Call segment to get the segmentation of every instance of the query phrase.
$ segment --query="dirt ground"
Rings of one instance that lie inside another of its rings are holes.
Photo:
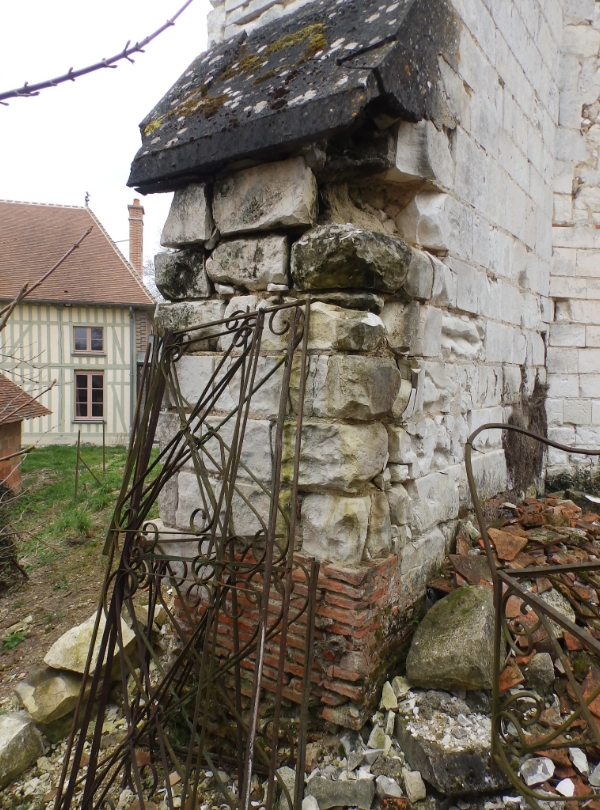
[[[36,664],[40,664],[51,645],[67,630],[88,618],[96,610],[104,574],[104,558],[101,554],[102,543],[95,542],[87,545],[75,546],[67,556],[31,571],[27,580],[15,585],[0,595],[0,638],[7,638],[7,631],[16,624],[18,633],[22,624],[26,638],[13,649],[3,646],[0,655],[0,705],[8,709],[14,700],[14,686]]]

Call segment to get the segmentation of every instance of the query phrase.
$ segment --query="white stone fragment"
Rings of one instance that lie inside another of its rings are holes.
[[[410,803],[413,804],[418,801],[425,799],[427,795],[427,792],[425,784],[419,771],[410,771],[405,768],[402,771],[405,790]]]
[[[549,779],[553,776],[555,768],[554,764],[548,757],[535,757],[528,760],[521,765],[520,772],[524,780],[526,785],[530,787],[534,785],[541,784]]]
[[[392,681],[391,684],[397,699],[401,699],[405,697],[411,689],[410,684],[407,679],[401,676],[395,676]]]
[[[383,775],[381,775],[376,778],[376,792],[380,799],[395,798],[402,798],[402,790],[395,780]]]
[[[212,217],[209,198],[206,184],[191,184],[185,188],[177,190],[174,195],[170,210],[161,235],[161,246],[173,248],[202,244],[210,239],[214,227]]]
[[[213,212],[216,224],[222,235],[309,225],[314,224],[316,218],[317,198],[317,185],[313,174],[307,167],[303,158],[299,157],[243,170],[220,180],[214,185]]]
[[[28,714],[24,712],[12,712],[0,716],[0,789],[4,788],[19,776],[44,754],[41,736]]]
[[[586,754],[582,749],[575,747],[569,747],[569,757],[575,769],[581,774],[587,776],[589,773],[589,763]]]
[[[571,778],[565,778],[559,782],[556,786],[556,790],[562,795],[569,798],[573,796],[575,792],[575,785]]]
[[[385,681],[383,688],[379,708],[386,711],[393,711],[397,710],[398,706],[397,698],[389,681]]]
[[[72,628],[65,633],[53,644],[44,658],[44,662],[51,668],[84,674],[97,614],[93,614],[90,618],[81,624]],[[93,674],[98,664],[98,658],[106,620],[104,612],[101,612],[93,653],[91,660],[89,674]],[[135,646],[135,635],[122,618],[121,623],[121,635],[124,653],[130,654]],[[116,662],[118,666],[118,653]]]

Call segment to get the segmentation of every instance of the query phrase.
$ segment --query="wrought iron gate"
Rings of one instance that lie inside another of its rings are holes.
[[[199,807],[208,776],[216,780],[222,803],[246,810],[259,793],[259,805],[271,809],[278,781],[291,809],[301,807],[318,566],[293,554],[303,405],[306,382],[309,302],[297,302],[232,315],[229,319],[167,333],[148,353],[143,371],[144,404],[139,399],[123,485],[106,542],[108,564],[94,634],[55,806],[57,810],[113,807],[124,787],[131,789],[141,809],[159,804],[190,809]],[[104,721],[115,692],[115,673],[126,722],[124,737],[106,752],[101,747]],[[182,475],[187,483],[187,505],[179,503],[170,527],[154,517],[158,498],[165,498]],[[248,442],[249,417],[257,407],[260,413],[271,408],[263,422],[272,440],[261,452]],[[290,666],[288,632],[291,625],[303,627],[305,643]],[[296,767],[295,788],[286,785],[277,770],[285,763]],[[238,777],[228,788],[219,770],[225,769]],[[199,384],[202,391],[191,402],[188,388]],[[162,437],[159,455],[152,448],[157,436]],[[171,413],[160,412],[164,401]]]

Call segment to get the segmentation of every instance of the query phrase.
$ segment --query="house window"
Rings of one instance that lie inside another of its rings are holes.
[[[97,353],[103,353],[104,349],[103,332],[103,327],[96,327],[74,326],[74,352]]]
[[[75,420],[101,420],[104,416],[104,399],[103,374],[95,372],[83,372],[77,371],[75,374]]]

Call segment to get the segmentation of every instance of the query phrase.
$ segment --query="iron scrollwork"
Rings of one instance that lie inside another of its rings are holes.
[[[282,764],[292,764],[303,774],[304,764],[318,564],[293,554],[303,405],[307,368],[309,302],[283,304],[168,333],[147,350],[123,483],[105,545],[108,561],[91,650],[96,646],[100,664],[94,669],[90,652],[55,805],[55,809],[115,807],[122,789],[130,788],[142,808],[163,802],[169,807],[197,808],[208,772],[212,772],[223,804],[246,810],[256,792],[257,776],[267,784],[261,804],[271,810]],[[271,463],[269,476],[252,468],[247,430],[257,397],[267,393],[275,403],[269,424],[272,447],[263,448]],[[116,692],[122,702],[126,723],[125,737],[106,753],[101,748],[103,721]],[[291,692],[286,657],[290,630],[298,625],[304,638],[300,676],[296,676],[297,705],[285,699]],[[187,505],[181,503],[167,525],[156,517],[156,504],[182,475],[188,484]],[[199,393],[190,398],[180,371],[187,358],[207,370]],[[301,807],[304,780],[298,779],[293,797],[282,784],[291,807]],[[220,768],[237,775],[236,788],[222,782]],[[161,450],[152,450],[157,437]]]

